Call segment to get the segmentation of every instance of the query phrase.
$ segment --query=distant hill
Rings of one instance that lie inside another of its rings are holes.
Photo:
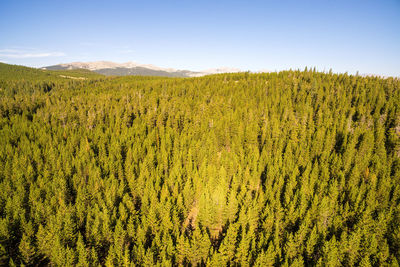
[[[30,80],[34,80],[36,81],[40,80],[59,79],[79,79],[100,78],[105,76],[98,73],[91,71],[87,69],[74,69],[52,70],[40,69],[2,63],[0,61],[0,76],[2,80],[20,80],[22,79],[26,81]]]
[[[83,69],[90,70],[97,73],[105,75],[121,76],[134,75],[153,76],[176,77],[197,77],[211,74],[240,72],[240,69],[225,68],[211,69],[202,71],[178,70],[170,68],[164,68],[148,64],[141,64],[133,62],[121,63],[117,63],[105,61],[97,61],[95,62],[77,62],[61,64],[44,67],[41,69],[52,70],[68,70]]]

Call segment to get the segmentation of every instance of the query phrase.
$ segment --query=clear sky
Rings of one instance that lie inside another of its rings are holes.
[[[138,1],[124,1],[58,0],[46,1],[0,0],[0,62],[33,66],[43,66],[65,62],[107,60],[121,63],[129,61],[181,69],[199,70],[224,66],[254,71],[263,70],[302,69],[307,66],[327,71],[331,68],[335,72],[364,73],[381,75],[400,76],[400,0],[365,0],[271,1],[167,1],[142,0]]]

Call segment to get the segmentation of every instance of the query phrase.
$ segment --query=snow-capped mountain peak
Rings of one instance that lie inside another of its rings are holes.
[[[171,68],[164,68],[149,64],[142,64],[134,62],[116,63],[108,61],[96,61],[94,62],[79,62],[65,63],[51,66],[43,67],[43,69],[54,70],[61,70],[82,69],[86,69],[107,75],[150,75],[159,76],[182,77],[197,77],[211,74],[224,73],[240,72],[240,69],[230,68],[222,68],[210,69],[198,72],[194,71],[184,70],[179,70]]]

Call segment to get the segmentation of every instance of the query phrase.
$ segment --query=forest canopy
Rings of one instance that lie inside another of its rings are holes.
[[[314,70],[290,71],[257,74],[243,73],[214,75],[196,78],[172,78],[133,76],[121,77],[107,77],[86,71],[50,71],[0,64],[0,265],[111,266],[206,266],[277,266],[281,265],[362,266],[398,265],[400,261],[400,80],[396,78],[362,77],[357,75],[322,73]]]

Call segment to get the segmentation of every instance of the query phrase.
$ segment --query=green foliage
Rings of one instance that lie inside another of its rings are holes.
[[[263,74],[237,73],[186,79],[151,77],[104,77],[85,71],[66,72],[46,71],[0,64],[0,265],[113,266],[143,265],[148,266],[206,265],[215,266],[277,266],[281,265],[362,266],[398,265],[400,254],[400,82],[396,79],[319,73],[314,71],[291,71]]]

